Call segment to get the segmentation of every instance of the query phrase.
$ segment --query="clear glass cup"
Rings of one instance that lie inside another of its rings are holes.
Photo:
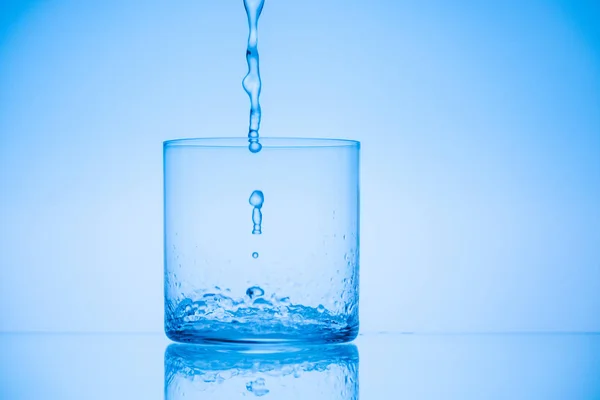
[[[184,344],[171,344],[165,352],[165,400],[181,400],[195,398],[226,399],[243,399],[266,396],[270,399],[351,400],[358,400],[359,392],[358,367],[359,359],[357,347],[351,344],[315,346],[301,348],[262,348],[257,351],[256,347],[241,348],[237,345],[235,348],[220,346],[203,346]]]
[[[262,150],[258,153],[251,153],[245,138],[175,139],[164,143],[164,255],[165,333],[176,342],[343,342],[353,340],[358,333],[359,267],[359,141],[318,139],[261,138]]]

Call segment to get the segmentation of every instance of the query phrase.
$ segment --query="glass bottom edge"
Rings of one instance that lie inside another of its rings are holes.
[[[254,334],[248,334],[221,332],[212,332],[209,330],[203,330],[189,329],[175,330],[165,329],[166,336],[172,341],[180,343],[188,343],[208,345],[212,344],[219,345],[234,345],[238,344],[243,345],[305,345],[335,343],[345,343],[353,341],[358,336],[358,325],[355,327],[349,327],[339,330],[334,331],[330,330],[319,332],[295,332],[294,334],[276,333],[271,333],[267,332]]]

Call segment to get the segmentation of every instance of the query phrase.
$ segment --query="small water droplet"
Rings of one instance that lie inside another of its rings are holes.
[[[249,202],[252,206],[260,208],[262,207],[264,201],[264,197],[263,192],[259,190],[254,190],[256,191],[253,191],[249,199]]]
[[[320,304],[317,308],[317,310],[319,313],[323,313],[325,311],[325,307],[324,306]]]
[[[258,258],[259,255],[258,252],[254,252],[253,251],[252,256],[254,259]]]
[[[258,286],[253,286],[249,288],[248,288],[246,292],[246,295],[251,299],[255,298],[256,297],[260,297],[264,295],[264,290]]]
[[[258,153],[262,149],[262,145],[260,143],[256,142],[252,142],[249,144],[249,148],[250,152],[254,153]]]

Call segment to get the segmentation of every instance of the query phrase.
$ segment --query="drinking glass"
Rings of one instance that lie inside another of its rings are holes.
[[[168,337],[178,342],[345,342],[356,338],[359,326],[359,141],[332,139],[261,138],[262,151],[251,154],[246,140],[241,138],[172,139],[164,143],[164,273],[165,331]]]

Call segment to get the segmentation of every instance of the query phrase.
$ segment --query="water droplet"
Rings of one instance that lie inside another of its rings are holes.
[[[257,396],[263,396],[269,393],[269,390],[265,387],[266,383],[264,378],[257,378],[256,380],[248,382],[246,385],[246,389],[250,392]]]
[[[259,256],[258,252],[253,252],[252,255],[253,258],[255,259],[259,257]]]
[[[317,310],[319,313],[323,313],[325,311],[325,307],[323,305],[319,304],[318,308],[317,306]]]
[[[249,288],[248,288],[246,292],[246,295],[251,299],[258,297],[260,297],[264,295],[264,290],[258,286],[253,286]]]
[[[250,152],[254,153],[258,153],[262,148],[262,146],[260,143],[256,142],[251,142],[249,146],[249,148]]]
[[[249,199],[249,203],[254,207],[261,208],[263,204],[264,200],[264,196],[262,191],[258,190],[254,190],[256,191],[253,191]]]
[[[252,234],[262,234],[261,228],[262,220],[262,214],[261,209],[263,205],[264,201],[264,197],[263,192],[259,190],[254,190],[249,198],[249,202],[253,207],[252,216],[252,220],[254,225],[253,229]]]

